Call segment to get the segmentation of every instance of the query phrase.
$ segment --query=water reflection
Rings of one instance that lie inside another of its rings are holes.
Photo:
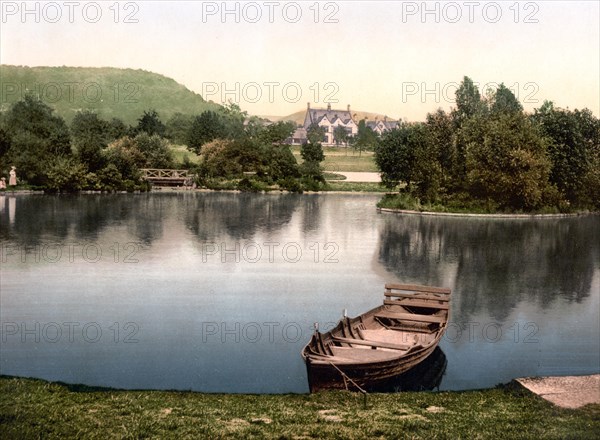
[[[600,236],[597,216],[552,219],[524,220],[433,217],[411,215],[397,216],[385,216],[383,227],[380,231],[379,261],[399,279],[433,285],[447,285],[454,290],[454,320],[466,322],[470,317],[484,311],[499,322],[504,322],[514,308],[522,301],[532,302],[544,309],[559,297],[566,301],[579,303],[590,295],[594,272],[598,266]]]
[[[446,356],[439,346],[432,353],[432,354],[422,362],[406,372],[390,379],[384,383],[381,383],[375,386],[367,387],[365,391],[372,392],[387,392],[414,391],[430,391],[435,389],[439,389],[441,383],[447,366],[447,360]]]
[[[184,197],[182,206],[185,225],[199,241],[212,241],[226,233],[232,240],[251,240],[259,229],[268,234],[276,232],[289,223],[296,209],[300,196],[295,194],[277,194],[269,195],[249,194],[241,193],[232,198],[230,194],[211,193],[200,197]]]
[[[598,306],[600,286],[599,241],[600,217],[509,221],[388,215],[375,212],[376,195],[320,195],[170,192],[166,193],[62,196],[6,194],[0,197],[0,250],[2,254],[0,285],[0,331],[7,331],[0,345],[0,373],[124,388],[190,389],[211,392],[307,392],[307,377],[299,352],[312,334],[313,323],[336,323],[344,307],[352,317],[381,304],[383,283],[398,281],[452,287],[452,326],[439,344],[448,360],[424,371],[433,375],[424,381],[433,383],[444,374],[440,389],[482,388],[517,377],[544,374],[586,374],[597,371],[599,339]],[[262,258],[255,260],[248,242],[262,246]],[[102,328],[99,341],[82,329]],[[70,338],[68,323],[78,323],[75,339]],[[226,248],[228,252],[209,253],[210,244]],[[125,343],[133,327],[137,343]],[[267,243],[275,243],[272,258]],[[405,379],[397,387],[418,381]],[[61,338],[51,331],[63,329]]]

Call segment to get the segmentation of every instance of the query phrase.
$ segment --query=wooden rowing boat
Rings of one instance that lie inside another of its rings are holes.
[[[437,346],[447,327],[450,308],[450,289],[416,285],[386,284],[383,304],[355,318],[344,317],[332,330],[323,334],[316,330],[302,352],[307,369],[310,391],[316,392],[323,389],[359,389],[372,388],[383,382],[407,372],[430,356]]]

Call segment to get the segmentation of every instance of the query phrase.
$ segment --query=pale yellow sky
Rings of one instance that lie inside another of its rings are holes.
[[[0,60],[3,64],[38,66],[105,66],[142,69],[166,75],[216,103],[230,98],[252,114],[285,115],[303,109],[309,100],[315,106],[334,106],[381,113],[410,120],[422,120],[428,112],[453,106],[454,90],[465,74],[481,85],[503,82],[514,91],[529,112],[549,98],[562,107],[591,109],[596,115],[600,114],[600,14],[599,1],[401,2],[286,2],[169,2],[147,1],[123,2],[31,2],[1,1]]]

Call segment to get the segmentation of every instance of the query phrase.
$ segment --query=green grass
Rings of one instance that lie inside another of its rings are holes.
[[[173,154],[174,159],[177,164],[181,164],[186,156],[192,164],[198,164],[201,158],[196,154],[188,150],[185,145],[172,145],[171,150]]]
[[[390,190],[382,186],[378,183],[370,182],[356,182],[334,181],[328,181],[328,191],[338,191],[361,192],[370,192],[385,193]]]
[[[282,439],[305,438],[412,438],[416,439],[531,438],[569,438],[588,439],[597,438],[600,431],[600,405],[590,405],[578,410],[560,409],[537,397],[504,387],[490,390],[461,392],[378,394],[369,395],[367,409],[363,407],[363,395],[346,392],[328,392],[311,395],[240,395],[206,394],[187,392],[101,390],[82,386],[71,386],[30,379],[0,377],[0,438],[130,438],[273,438]]]
[[[344,171],[353,172],[379,172],[374,161],[374,152],[364,152],[360,155],[354,152],[350,149],[333,147],[324,147],[325,160],[321,163],[325,171],[334,172]],[[292,153],[296,156],[298,163],[302,163],[299,146],[292,147]]]

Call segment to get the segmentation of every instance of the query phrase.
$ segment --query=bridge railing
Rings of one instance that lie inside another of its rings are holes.
[[[185,180],[194,176],[189,170],[181,169],[141,169],[142,175],[143,178],[149,180]]]

